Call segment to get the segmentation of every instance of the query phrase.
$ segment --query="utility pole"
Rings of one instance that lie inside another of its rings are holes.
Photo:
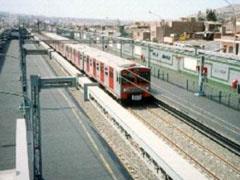
[[[120,40],[120,57],[122,57],[123,53],[122,51],[123,47],[123,43],[121,38]]]
[[[236,30],[237,23],[236,25],[237,21],[237,15],[234,7],[232,3],[228,0],[223,0],[232,8],[233,14],[232,20],[233,28],[234,40],[234,44],[235,48],[234,46],[236,56],[238,54],[238,50],[237,49],[239,45],[236,44],[236,32],[237,28]]]
[[[205,94],[203,88],[203,84],[205,79],[204,70],[205,61],[205,57],[206,56],[202,55],[200,61],[198,76],[198,89],[196,93],[194,94],[197,96],[205,96]],[[198,57],[198,48],[200,47],[196,46],[194,47],[195,51],[195,57]]]
[[[24,111],[24,117],[26,120],[28,130],[30,127],[30,122],[29,124],[30,118],[30,105],[28,99],[27,100],[28,94],[27,76],[26,53],[26,52],[24,48],[23,49],[24,40],[27,36],[26,30],[20,27],[19,28],[19,37],[20,55],[20,65],[22,74],[21,77],[22,84],[22,88],[24,99],[23,106],[22,104]]]
[[[147,67],[151,68],[151,49],[150,44],[148,44],[147,49],[148,54]]]
[[[131,40],[131,47],[132,53],[131,51],[132,55],[132,59],[134,59],[134,40]]]
[[[39,34],[40,32],[40,20],[38,18],[37,23],[37,30]]]
[[[104,49],[105,44],[104,41],[104,37],[102,33],[101,37],[102,45],[102,51],[104,51],[105,47]]]
[[[198,76],[198,92],[194,94],[197,96],[205,96],[205,94],[203,88],[203,83],[205,78],[203,72],[204,65],[205,61],[205,57],[203,56],[201,56],[200,65]]]

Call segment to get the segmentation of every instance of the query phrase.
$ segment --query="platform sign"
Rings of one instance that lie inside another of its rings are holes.
[[[137,56],[141,56],[143,54],[142,49],[142,47],[140,46],[135,45],[134,50],[134,54],[139,55]]]
[[[133,48],[132,49],[132,44],[130,43],[123,43],[122,48],[123,54],[125,54],[129,56],[132,56]]]
[[[186,56],[184,56],[184,68],[188,70],[195,71],[196,71],[197,63],[197,59],[192,57]]]
[[[121,44],[120,43],[116,43],[116,45],[117,49],[121,49]]]
[[[224,80],[228,80],[229,68],[227,65],[222,64],[218,63],[214,63],[212,67],[212,75],[213,77],[218,78]]]
[[[122,45],[118,42],[113,42],[113,49],[116,50],[120,50],[121,46]]]
[[[229,82],[232,82],[234,80],[238,80],[239,83],[240,81],[240,71],[238,71],[231,69],[230,72]]]
[[[163,51],[158,49],[150,48],[150,56],[151,60],[159,63],[159,62],[168,64],[172,64],[173,58],[172,59],[173,55],[173,54],[169,52]],[[148,48],[146,47],[142,47],[142,52],[146,59],[147,57],[148,59]]]
[[[156,49],[152,49],[150,56],[151,54],[151,58],[153,61],[166,63],[171,64],[172,64],[172,54],[168,52],[161,51]]]
[[[112,48],[113,46],[113,41],[111,39],[108,44],[108,46]]]

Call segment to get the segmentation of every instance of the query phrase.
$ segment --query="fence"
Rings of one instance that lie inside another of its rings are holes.
[[[215,86],[211,85],[207,82],[205,82],[203,86],[203,90],[204,90],[206,96],[205,97],[220,104],[222,104],[226,106],[236,110],[240,110],[240,95],[238,94],[234,91],[230,89],[229,90],[225,90]],[[186,76],[180,75],[181,74],[176,72],[174,73],[169,71],[165,69],[159,68],[158,69],[156,66],[152,67],[152,76],[159,79],[166,81],[174,85],[192,92],[197,92],[198,88],[198,80],[193,80],[193,78],[187,78]]]

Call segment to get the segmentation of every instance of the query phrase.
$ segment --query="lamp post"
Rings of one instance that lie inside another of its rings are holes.
[[[224,2],[225,2],[231,7],[233,14],[233,18],[232,22],[233,26],[234,42],[235,49],[235,53],[236,55],[238,51],[237,48],[240,48],[236,46],[236,41],[235,43],[236,39],[236,24],[237,20],[236,13],[235,9],[232,3],[230,2],[228,1],[230,0],[224,0]]]
[[[159,18],[159,27],[160,26],[164,27],[163,28],[163,37],[165,33],[165,27],[163,21],[164,21],[161,16],[156,13],[155,13],[150,10],[149,9],[148,13],[154,16]],[[158,23],[156,23],[156,40],[157,38],[157,25]],[[150,31],[151,33],[151,29],[150,27]]]

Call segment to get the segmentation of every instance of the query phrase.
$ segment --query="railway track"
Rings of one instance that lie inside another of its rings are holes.
[[[160,108],[157,104],[147,106],[133,107],[127,109],[136,116],[148,127],[161,138],[165,140],[168,144],[181,154],[192,163],[200,169],[203,173],[207,174],[210,178],[215,179],[238,179],[240,176],[240,157],[232,153],[231,153],[214,142],[191,127],[181,121],[170,113]]]
[[[160,99],[155,99],[157,106],[158,106],[164,109],[175,116],[203,134],[216,142],[230,151],[234,153],[239,156],[240,156],[240,145],[235,142],[227,137],[222,135],[221,133],[216,131],[212,129],[200,122],[196,120],[190,116],[168,104],[163,101],[159,100]]]

